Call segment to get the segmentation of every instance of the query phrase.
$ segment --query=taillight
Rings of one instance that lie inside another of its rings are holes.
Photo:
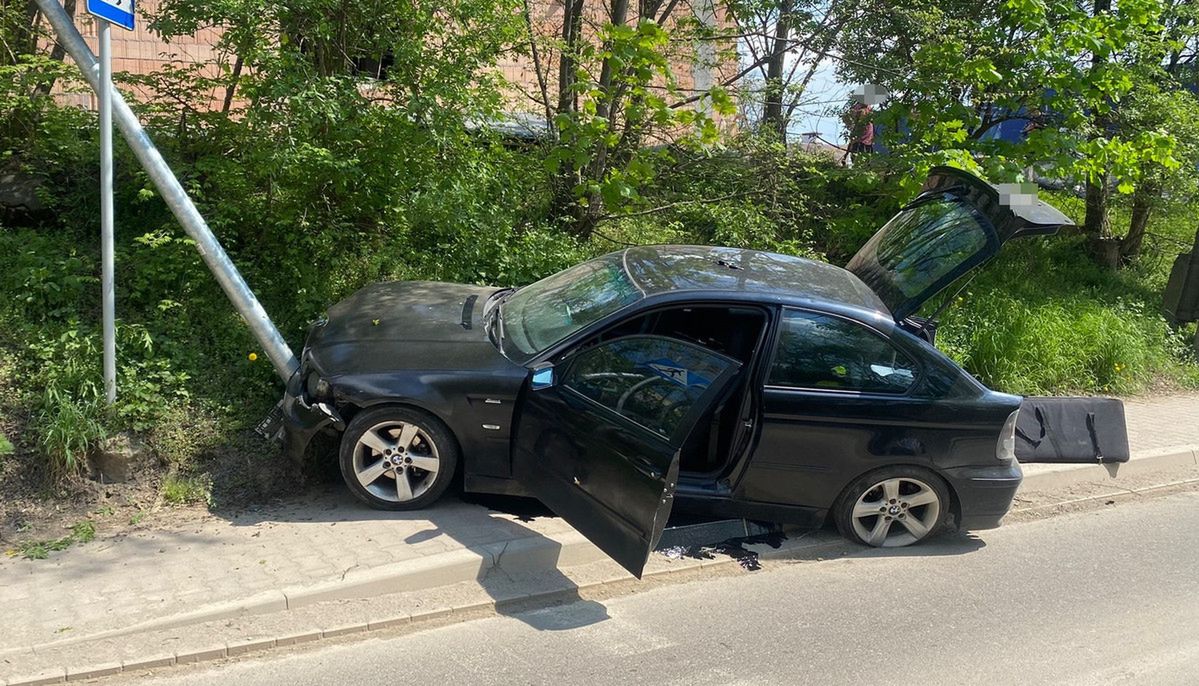
[[[1003,462],[1009,462],[1015,459],[1015,433],[1019,411],[1018,409],[1010,414],[1003,426],[996,448],[996,455],[997,459]]]

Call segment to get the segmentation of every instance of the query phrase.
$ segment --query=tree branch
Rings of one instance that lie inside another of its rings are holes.
[[[694,204],[712,204],[736,198],[750,197],[762,195],[765,191],[757,190],[729,194],[713,198],[675,201],[658,207],[633,212],[607,215],[602,215],[598,221],[603,221],[649,215],[665,211],[680,206]]]

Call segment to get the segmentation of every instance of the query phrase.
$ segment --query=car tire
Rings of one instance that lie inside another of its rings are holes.
[[[901,547],[918,543],[935,535],[944,528],[950,514],[950,500],[948,488],[940,477],[926,469],[908,466],[893,466],[876,470],[863,475],[849,485],[834,505],[833,512],[834,522],[842,535],[852,541],[874,547]]]
[[[450,485],[459,461],[459,450],[455,439],[445,424],[432,415],[414,408],[390,406],[363,411],[355,416],[342,436],[339,451],[339,463],[342,476],[352,494],[374,509],[395,511],[420,509],[434,503]]]

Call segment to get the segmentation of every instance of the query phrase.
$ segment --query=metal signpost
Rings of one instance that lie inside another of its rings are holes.
[[[279,376],[285,383],[299,368],[298,360],[210,229],[120,93],[111,90],[111,80],[102,82],[96,58],[59,0],[34,0],[57,34],[59,42],[80,68],[86,80],[97,93],[108,92],[111,104],[111,116],[124,136],[130,148],[187,234],[194,240],[198,251],[229,299],[260,343]],[[88,0],[88,10],[126,27],[133,26],[132,0],[103,2]]]
[[[133,0],[87,0],[87,11],[97,18],[100,62],[99,105],[101,172],[102,325],[103,331],[103,378],[107,402],[111,404],[116,398],[115,292],[114,277],[113,153],[112,146],[112,77],[110,23],[129,30],[134,29],[134,15]]]

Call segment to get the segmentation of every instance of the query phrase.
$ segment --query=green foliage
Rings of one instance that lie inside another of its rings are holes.
[[[670,31],[651,18],[642,18],[633,25],[609,22],[598,29],[597,43],[583,42],[573,48],[573,58],[579,64],[569,99],[577,104],[557,113],[553,121],[558,140],[546,160],[550,172],[567,184],[576,204],[574,231],[584,237],[607,216],[643,202],[642,191],[652,185],[662,168],[674,162],[676,149],[707,150],[718,144],[721,136],[714,114],[728,116],[735,112],[735,104],[723,88],[713,88],[699,98],[706,107],[678,107],[679,93],[669,48],[673,41],[686,41],[696,27],[685,21]],[[671,146],[646,146],[646,140],[654,134],[670,141]]]
[[[980,276],[944,315],[938,345],[993,389],[1022,394],[1095,393],[1132,394],[1162,382],[1192,386],[1199,377],[1182,335],[1171,330],[1158,312],[1161,292],[1144,284],[1161,276],[1110,272],[1094,264],[1075,246],[1076,239],[1053,238],[1008,245],[1003,255]]]
[[[97,265],[93,254],[81,246],[65,244],[38,232],[22,231],[9,233],[0,233],[0,252],[6,255],[5,269],[0,270],[0,289],[15,296],[0,306],[9,310],[13,316],[31,322],[65,319],[76,312],[81,298],[98,284],[98,279],[94,276]]]
[[[6,457],[13,454],[15,451],[15,447],[9,438],[2,433],[0,433],[0,457]]]
[[[71,321],[69,328],[57,336],[38,335],[31,343],[32,367],[27,373],[30,380],[43,394],[42,407],[55,408],[50,414],[70,424],[77,418],[99,418],[97,408],[104,397],[100,369],[101,351],[100,332],[84,328]],[[172,399],[186,399],[189,394],[186,387],[190,374],[176,370],[171,360],[157,355],[151,335],[145,327],[137,324],[124,325],[118,324],[117,343],[121,358],[117,380],[120,391],[119,402],[110,410],[116,426],[145,430]],[[63,408],[74,407],[78,412]]]
[[[106,431],[100,419],[101,413],[98,403],[94,401],[81,401],[58,395],[47,395],[31,423],[31,427],[38,436],[40,451],[47,461],[47,468],[52,477],[60,479],[76,476],[83,471],[87,451],[97,442],[105,437]]]
[[[851,82],[884,84],[893,96],[876,116],[893,158],[916,169],[905,189],[913,193],[928,166],[947,163],[983,172],[998,181],[1013,180],[1032,164],[1044,173],[1097,180],[1109,173],[1119,180],[1121,192],[1130,193],[1149,168],[1178,169],[1183,162],[1174,150],[1181,120],[1167,126],[1119,127],[1115,121],[1126,97],[1173,80],[1162,64],[1172,45],[1172,2],[1149,0],[1113,3],[1111,10],[1095,14],[1091,5],[1041,0],[921,1],[900,6],[878,0],[853,0],[878,20],[850,23],[840,41],[847,58],[838,69]],[[986,134],[994,127],[1014,117],[1034,122],[1027,136],[1017,142],[989,139]]]
[[[210,478],[201,476],[182,476],[177,474],[167,475],[162,485],[161,490],[163,501],[170,505],[178,506],[203,503],[210,506],[213,504],[212,497],[212,484]]]

